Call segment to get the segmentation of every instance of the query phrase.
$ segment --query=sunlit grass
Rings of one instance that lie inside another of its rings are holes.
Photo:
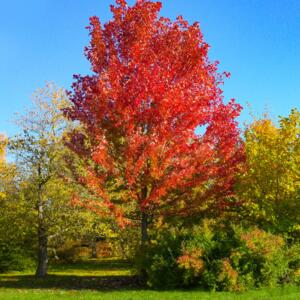
[[[70,275],[83,276],[81,277],[88,276],[104,277],[109,276],[127,276],[134,275],[134,270],[130,263],[115,258],[113,259],[103,259],[99,260],[93,259],[87,261],[70,264],[59,264],[50,266],[49,271],[49,275],[61,275],[68,276]]]
[[[300,299],[300,292],[299,288],[293,287],[284,287],[286,288],[267,289],[256,291],[252,291],[241,294],[225,293],[214,293],[199,291],[167,291],[163,292],[143,290],[132,290],[110,291],[105,292],[103,291],[79,290],[81,291],[73,290],[44,290],[38,289],[34,290],[6,289],[0,289],[0,299],[11,300],[17,300],[22,299],[26,300],[49,299],[73,299],[92,300],[96,299],[111,300],[172,300],[219,300],[267,300],[272,299],[277,300],[296,300]]]

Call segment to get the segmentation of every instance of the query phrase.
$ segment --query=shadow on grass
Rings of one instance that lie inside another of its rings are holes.
[[[85,289],[94,290],[98,290],[135,289],[140,288],[139,283],[138,276],[130,274],[132,268],[131,264],[125,261],[117,260],[90,260],[85,262],[79,262],[71,264],[57,264],[49,266],[49,275],[42,279],[38,279],[34,275],[22,274],[14,274],[10,273],[6,274],[1,274],[0,279],[0,288],[27,289],[55,289],[78,290]],[[117,274],[104,274],[113,272]],[[129,274],[125,274],[124,271],[128,271]]]
[[[78,290],[85,289],[96,290],[135,289],[139,288],[138,280],[137,276],[73,276],[65,275],[49,275],[43,279],[38,279],[32,275],[8,275],[6,276],[1,276],[0,284],[0,288],[28,289],[55,289]]]
[[[82,271],[99,271],[111,270],[109,271],[118,270],[127,270],[132,269],[132,265],[130,262],[122,260],[116,259],[105,259],[107,260],[101,259],[90,259],[90,260],[71,263],[60,263],[62,264],[57,263],[53,265],[50,265],[49,270],[52,271],[61,271],[70,270],[70,271],[79,269]]]

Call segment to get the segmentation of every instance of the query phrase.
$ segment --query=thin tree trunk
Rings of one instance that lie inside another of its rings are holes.
[[[37,265],[36,275],[38,278],[42,278],[46,276],[47,274],[48,254],[47,250],[48,246],[48,240],[47,231],[45,226],[44,211],[42,196],[42,186],[43,185],[39,184],[38,191],[38,267]],[[39,171],[40,173],[40,168]]]
[[[47,274],[48,255],[47,250],[48,244],[48,240],[45,228],[43,226],[39,226],[38,231],[38,244],[39,242],[38,249],[38,264],[36,272],[36,276],[39,278],[42,278],[46,276]]]

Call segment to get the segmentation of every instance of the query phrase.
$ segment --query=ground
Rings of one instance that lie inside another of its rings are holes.
[[[271,299],[290,300],[300,300],[300,287],[295,287],[289,286],[282,288],[266,289],[234,294],[230,293],[205,292],[200,290],[186,291],[181,290],[165,291],[153,291],[140,288],[137,283],[137,279],[132,268],[129,263],[114,259],[115,260],[91,260],[86,262],[70,264],[56,265],[49,268],[49,275],[46,279],[38,280],[29,272],[13,273],[0,274],[0,300],[35,300],[39,299],[46,300],[66,300],[64,299],[89,300],[100,299],[107,300],[136,300],[140,299],[145,300],[181,300],[185,299],[198,300],[239,300],[267,300]]]

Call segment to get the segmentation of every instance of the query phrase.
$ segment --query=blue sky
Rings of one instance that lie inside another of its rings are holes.
[[[230,71],[232,75],[223,88],[226,99],[234,98],[245,107],[240,119],[241,123],[250,119],[246,105],[247,101],[251,104],[252,110],[257,115],[263,113],[266,107],[273,118],[279,115],[287,115],[291,108],[300,106],[300,0],[163,0],[162,15],[173,18],[180,14],[190,22],[199,21],[206,41],[211,45],[210,58],[220,60],[220,70]],[[88,42],[88,34],[85,28],[88,24],[88,18],[93,15],[98,15],[103,23],[110,18],[109,5],[115,1],[106,0],[0,0],[0,7],[0,131],[10,135],[16,133],[16,128],[9,122],[16,111],[22,112],[30,103],[30,97],[35,89],[44,85],[45,81],[54,81],[60,86],[70,88],[73,73],[89,73],[89,65],[83,54],[83,48]],[[128,4],[134,4],[132,0]]]

